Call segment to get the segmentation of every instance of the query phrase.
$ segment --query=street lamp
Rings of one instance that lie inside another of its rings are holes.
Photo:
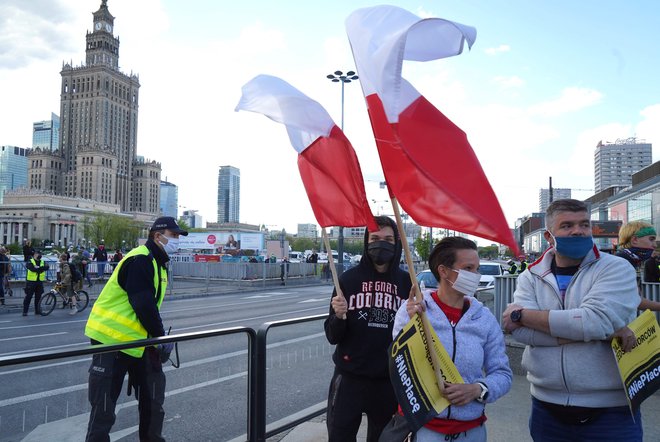
[[[344,74],[342,71],[337,70],[333,73],[325,76],[334,83],[341,83],[341,125],[340,127],[343,132],[344,129],[344,87],[346,83],[349,83],[359,78],[354,71],[349,71]],[[343,272],[344,235],[343,226],[339,226],[338,245],[338,263],[340,266],[340,273]],[[330,250],[329,253],[330,259],[332,259],[332,254]]]

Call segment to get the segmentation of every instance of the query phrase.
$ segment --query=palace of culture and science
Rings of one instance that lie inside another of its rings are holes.
[[[100,7],[93,15],[92,31],[86,33],[86,63],[82,66],[73,66],[69,63],[64,63],[61,73],[60,136],[56,149],[36,148],[28,152],[28,188],[6,192],[0,211],[0,243],[21,243],[23,239],[47,239],[63,246],[79,244],[83,240],[81,220],[99,212],[121,215],[149,224],[159,212],[161,164],[157,162],[145,160],[137,154],[137,138],[139,91],[140,85],[138,76],[134,74],[126,75],[119,70],[119,39],[113,35],[114,18],[109,12],[106,0],[102,0]]]

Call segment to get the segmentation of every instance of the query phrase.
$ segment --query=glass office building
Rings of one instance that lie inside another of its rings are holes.
[[[46,120],[33,123],[33,135],[32,148],[39,148],[52,151],[58,149],[60,126],[60,117],[52,112],[51,116],[51,120]]]
[[[27,149],[14,146],[0,146],[0,203],[2,203],[4,198],[4,191],[11,190],[27,186],[28,178],[28,168]]]
[[[240,195],[240,170],[232,166],[222,166],[219,168],[218,183],[218,194],[217,198],[218,210],[217,223],[239,223]]]
[[[170,216],[178,220],[178,187],[174,184],[167,181],[160,181],[160,210],[163,216]]]

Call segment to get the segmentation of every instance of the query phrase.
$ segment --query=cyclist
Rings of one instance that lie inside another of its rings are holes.
[[[69,264],[68,259],[69,255],[65,252],[60,255],[59,263],[60,261],[60,280],[59,282],[61,286],[60,290],[68,299],[71,310],[69,314],[74,315],[78,312],[77,307],[77,303],[73,288],[72,273]]]

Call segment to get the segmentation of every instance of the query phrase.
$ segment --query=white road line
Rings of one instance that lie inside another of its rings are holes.
[[[4,338],[0,339],[0,342],[5,341],[36,338],[41,337],[59,335],[66,334],[69,332],[53,332],[55,333],[50,333],[38,335],[20,336],[21,337]],[[35,350],[31,350],[29,351],[33,351]]]
[[[313,298],[297,302],[299,303],[303,303],[318,302],[326,302],[329,300],[326,298],[318,298],[320,299],[314,298]]]
[[[57,325],[66,324],[70,324],[78,322],[86,322],[88,319],[82,319],[80,320],[70,320],[62,322],[56,322],[36,324],[26,324],[18,326],[0,327],[0,330],[4,330],[17,329],[26,328],[43,327]]]
[[[54,389],[7,399],[0,401],[0,408],[7,406],[14,405],[34,400],[40,400],[45,398],[87,389],[89,384],[85,383],[76,385]],[[181,364],[180,369],[192,367],[247,354],[247,349],[237,351],[218,356],[209,357]],[[266,345],[268,349],[275,348],[303,341],[317,338],[325,335],[323,332],[314,334]],[[185,387],[165,394],[168,396],[197,388],[197,386],[204,386],[213,384],[236,377],[247,375],[247,371],[205,383]],[[172,366],[162,368],[165,373],[176,369]]]
[[[0,372],[0,376],[4,375],[13,374],[31,371],[61,366],[74,364],[82,362],[88,362],[92,360],[91,356],[81,359],[69,360],[60,362],[45,364],[37,366],[6,371]]]
[[[90,345],[89,341],[85,341],[87,342],[83,342],[71,344],[62,344],[54,346],[45,347],[37,348],[32,348],[24,350],[14,351],[12,352],[0,353],[0,356],[5,356],[22,354],[27,353],[36,352],[44,350],[55,349],[60,349],[64,347],[69,347],[83,345]]]
[[[258,316],[247,318],[242,318],[234,320],[220,322],[214,323],[210,323],[188,327],[177,328],[176,330],[177,332],[185,330],[189,330],[198,328],[202,328],[214,326],[218,326],[225,325],[238,322],[242,322],[259,319],[271,319],[277,316],[286,315],[297,313],[308,312],[312,310],[317,310],[324,307],[315,307],[311,308],[279,313],[275,313],[266,315]]]

